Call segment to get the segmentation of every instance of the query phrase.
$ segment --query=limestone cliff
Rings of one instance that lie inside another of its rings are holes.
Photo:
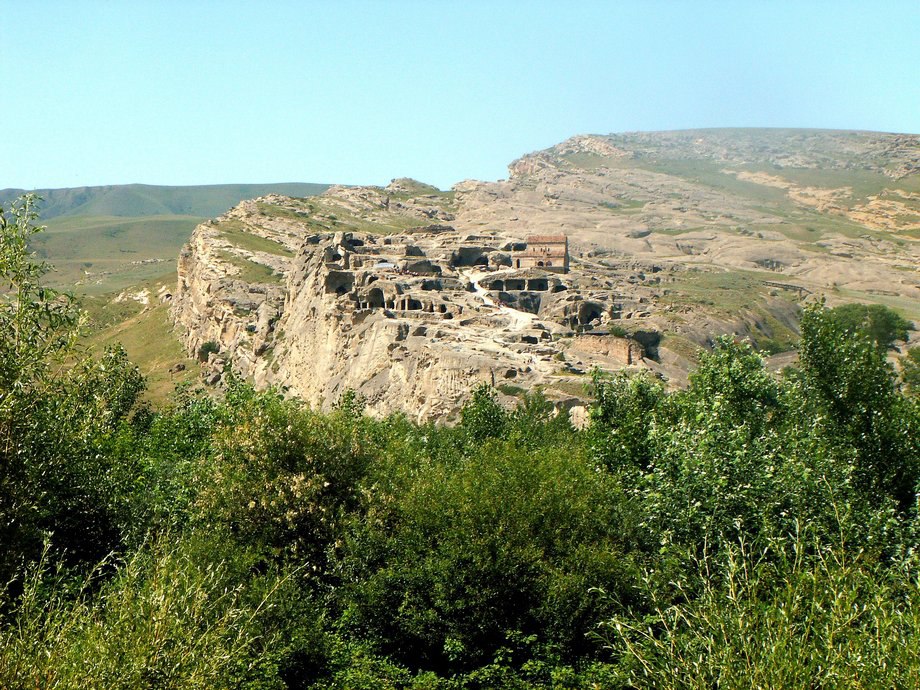
[[[375,414],[400,410],[418,419],[450,418],[478,380],[496,384],[509,401],[523,390],[539,386],[562,407],[577,404],[591,368],[647,367],[675,384],[683,382],[698,350],[722,333],[748,338],[773,351],[787,350],[795,337],[799,303],[813,294],[893,304],[911,318],[920,296],[915,222],[920,224],[916,137],[859,133],[757,131],[579,136],[511,163],[511,179],[495,183],[466,181],[446,192],[403,178],[385,187],[333,187],[321,196],[302,200],[272,195],[243,203],[219,218],[199,226],[181,255],[173,315],[192,354],[210,341],[209,380],[217,383],[226,364],[260,386],[275,384],[315,405],[330,406],[349,388],[362,394]],[[570,270],[513,268],[531,235],[563,235],[569,239]]]
[[[507,266],[521,238],[509,238],[495,231],[463,236],[450,227],[436,224],[418,225],[391,235],[347,231],[308,233],[296,215],[299,202],[275,197],[247,202],[217,221],[200,225],[179,261],[179,284],[174,300],[174,317],[186,334],[186,346],[193,352],[212,341],[219,351],[211,355],[212,379],[215,383],[228,360],[239,374],[253,379],[257,385],[274,384],[316,405],[330,405],[350,388],[365,397],[372,412],[384,414],[398,409],[418,419],[450,418],[477,382],[530,387],[571,379],[573,366],[561,355],[575,331],[603,325],[625,308],[610,291],[590,287],[582,274],[555,274],[538,269],[516,270]],[[642,366],[644,350],[637,342],[615,337],[623,346],[580,350],[575,372],[583,374],[587,363]],[[337,205],[352,200],[392,208],[394,200],[374,189],[330,191]],[[258,238],[262,251],[233,245],[225,228],[236,220],[235,233],[244,228]],[[280,250],[292,244],[301,231],[298,253],[287,256]],[[273,207],[272,223],[261,222],[258,213],[269,205]],[[402,202],[401,209],[413,218],[417,204]],[[243,261],[271,268],[260,275]],[[439,215],[435,206],[419,217],[429,220]],[[268,242],[277,244],[276,252],[265,251]]]

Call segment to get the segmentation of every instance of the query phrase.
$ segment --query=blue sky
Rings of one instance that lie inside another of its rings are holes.
[[[0,4],[0,187],[32,188],[131,183],[184,184],[291,181],[384,184],[396,176],[411,176],[446,188],[463,178],[503,179],[510,160],[577,134],[725,126],[818,127],[920,133],[920,2],[755,2],[525,2],[429,0],[425,2],[109,2],[2,0]]]

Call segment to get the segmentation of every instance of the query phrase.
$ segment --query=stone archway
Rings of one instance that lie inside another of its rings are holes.
[[[372,309],[383,308],[385,303],[383,292],[380,288],[372,288],[368,293],[367,301],[368,303],[368,307]]]

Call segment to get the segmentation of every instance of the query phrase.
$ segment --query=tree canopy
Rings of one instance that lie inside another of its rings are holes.
[[[671,391],[649,375],[595,374],[589,427],[578,431],[538,393],[525,394],[516,410],[505,409],[488,387],[475,388],[455,427],[364,417],[362,400],[348,393],[330,414],[234,380],[221,397],[183,389],[164,410],[137,405],[144,381],[120,348],[92,358],[78,348],[79,312],[73,299],[43,286],[44,267],[28,254],[28,238],[37,230],[31,198],[0,213],[0,273],[6,287],[0,305],[0,577],[0,687],[134,688],[139,687],[352,688],[914,687],[920,684],[920,524],[916,515],[920,457],[920,402],[900,385],[867,318],[814,305],[803,314],[799,366],[781,376],[772,375],[751,345],[720,338],[683,390]]]

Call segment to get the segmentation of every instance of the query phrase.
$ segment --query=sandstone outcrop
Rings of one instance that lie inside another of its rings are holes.
[[[217,223],[201,225],[179,263],[179,285],[174,302],[175,319],[184,329],[188,349],[193,352],[212,341],[220,351],[210,359],[215,370],[229,360],[240,375],[252,378],[259,385],[274,384],[317,405],[329,405],[350,389],[364,396],[371,412],[382,414],[398,410],[419,419],[450,418],[478,381],[495,385],[511,382],[520,387],[549,386],[571,377],[562,354],[576,332],[604,326],[621,313],[628,303],[618,301],[616,292],[590,286],[591,278],[580,273],[554,274],[538,269],[517,270],[490,263],[490,256],[521,240],[493,232],[464,236],[450,228],[420,226],[407,233],[388,235],[341,231],[305,235],[295,256],[271,259],[274,273],[257,283],[240,281],[233,262],[267,257],[244,252],[230,256],[219,232],[228,217],[256,222],[242,206]],[[620,348],[578,349],[580,371],[596,363],[643,366],[643,349],[637,342]],[[298,225],[292,215],[289,227],[277,222],[259,237],[279,244]]]
[[[450,419],[479,380],[496,385],[508,399],[537,385],[564,408],[577,403],[592,368],[646,367],[677,385],[684,381],[698,350],[726,332],[779,352],[795,339],[800,302],[813,296],[920,305],[919,252],[914,236],[917,195],[917,137],[855,133],[753,133],[742,131],[580,136],[513,162],[509,181],[463,181],[447,193],[409,179],[394,180],[388,187],[333,187],[317,198],[295,199],[273,195],[242,203],[224,216],[199,226],[181,256],[172,313],[192,354],[210,342],[209,380],[219,381],[225,364],[261,386],[275,385],[316,405],[330,406],[349,388],[364,396],[372,413],[402,411],[417,419]],[[512,267],[530,235],[561,235],[568,237],[570,269],[566,274]]]

